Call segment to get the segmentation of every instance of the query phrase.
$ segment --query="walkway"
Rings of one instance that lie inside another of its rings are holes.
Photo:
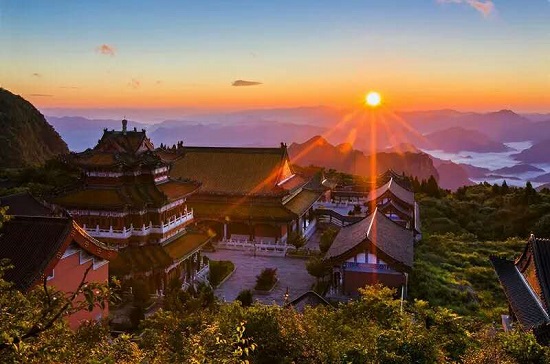
[[[305,267],[306,263],[306,259],[263,256],[254,256],[246,254],[241,251],[219,250],[215,252],[204,252],[204,254],[213,260],[230,260],[235,264],[236,270],[230,278],[215,290],[216,296],[227,301],[234,301],[241,290],[247,289],[253,289],[256,282],[256,277],[265,268],[277,268],[277,274],[279,281],[275,288],[267,295],[254,294],[253,298],[263,303],[270,304],[274,302],[278,304],[282,304],[284,300],[284,295],[288,286],[290,300],[311,289],[315,282],[315,278],[309,275]]]

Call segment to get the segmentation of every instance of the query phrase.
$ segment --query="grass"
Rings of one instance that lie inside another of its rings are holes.
[[[507,302],[497,277],[489,260],[490,255],[504,256],[511,259],[520,254],[526,242],[521,239],[509,239],[505,241],[480,241],[470,234],[456,235],[452,234],[436,235],[426,236],[423,241],[419,242],[415,250],[415,262],[410,281],[410,294],[411,298],[423,299],[435,306],[443,306],[452,309],[459,314],[476,317],[485,322],[500,321],[500,315],[507,313]]]

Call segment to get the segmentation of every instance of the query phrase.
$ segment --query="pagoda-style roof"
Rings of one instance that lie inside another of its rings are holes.
[[[294,197],[288,202],[283,206],[300,217],[303,214],[319,199],[322,194],[322,192],[303,189]]]
[[[161,158],[154,151],[154,146],[147,136],[145,130],[126,130],[127,121],[123,120],[123,129],[119,131],[104,129],[103,135],[94,148],[80,153],[73,153],[67,157],[68,161],[87,170],[103,170],[138,169],[143,166],[150,168],[165,165]]]
[[[125,275],[131,273],[144,273],[150,271],[163,270],[194,253],[198,250],[212,238],[209,235],[200,231],[191,231],[178,235],[161,245],[157,244],[135,247],[128,247],[120,250],[116,259],[111,262],[110,267],[112,274],[117,275]]]
[[[513,261],[495,257],[490,258],[508,300],[510,307],[523,329],[529,330],[550,323],[549,311],[550,305],[550,240],[532,237],[527,243],[523,254],[517,259]]]
[[[99,140],[97,146],[93,149],[99,152],[122,152],[130,154],[135,154],[146,150],[153,151],[154,147],[150,140],[147,138],[145,130],[137,131],[136,129],[132,130],[125,130],[124,121],[123,119],[123,130],[117,131],[104,129],[103,137]]]
[[[298,178],[295,185],[293,178],[297,178],[290,164],[286,148],[283,144],[280,148],[236,148],[214,147],[185,147],[181,148],[182,157],[173,161],[170,174],[173,179],[196,180],[202,183],[200,194],[231,195],[266,195],[283,196],[292,190],[307,182]]]
[[[317,293],[313,291],[307,291],[294,299],[287,304],[294,308],[297,312],[303,313],[306,307],[315,307],[320,305],[323,306],[330,306],[330,303]]]
[[[0,207],[8,207],[7,215],[45,216],[53,216],[54,214],[53,209],[50,208],[33,196],[28,192],[21,192],[23,193],[14,194],[0,197]]]
[[[212,237],[206,233],[199,231],[195,231],[191,230],[182,235],[173,239],[169,240],[163,244],[163,247],[169,256],[175,261],[179,260],[184,259],[195,252],[201,247],[207,243]]]
[[[3,224],[0,234],[0,259],[8,258],[14,267],[6,272],[5,279],[13,282],[18,289],[27,290],[40,281],[44,275],[53,269],[71,243],[75,243],[88,253],[103,259],[113,259],[117,252],[90,236],[69,217],[15,216]]]
[[[415,202],[414,192],[410,191],[403,187],[392,177],[389,181],[380,187],[376,189],[371,191],[368,196],[368,200],[371,201],[376,200],[388,193],[390,193],[397,198],[403,202],[411,206],[414,206]]]
[[[81,209],[106,210],[119,210],[124,208],[137,209],[142,209],[149,206],[154,207],[160,207],[170,202],[186,197],[198,190],[199,184],[192,182],[186,182],[170,180],[162,184],[146,183],[124,184],[119,186],[87,187],[83,189],[70,191],[52,198],[52,202],[66,208]]]
[[[327,252],[324,259],[336,262],[340,262],[354,256],[361,251],[366,251],[374,248],[383,258],[389,264],[399,267],[403,270],[410,270],[413,264],[414,246],[414,239],[411,231],[396,223],[387,217],[377,209],[373,213],[360,221],[342,228],[337,235],[333,243]]]
[[[297,218],[295,214],[281,204],[260,204],[246,199],[239,202],[223,202],[189,201],[189,205],[193,208],[195,218],[204,219],[221,219],[246,220],[281,221],[288,221]]]

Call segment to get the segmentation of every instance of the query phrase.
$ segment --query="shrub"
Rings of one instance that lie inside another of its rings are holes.
[[[288,244],[292,245],[297,249],[299,249],[305,245],[307,241],[304,236],[295,231],[294,231],[290,233],[289,233],[287,241]]]
[[[335,238],[339,231],[331,227],[324,231],[321,236],[320,239],[319,247],[322,253],[326,253],[332,244]]]
[[[262,270],[262,272],[256,278],[256,284],[255,289],[260,290],[268,290],[272,288],[275,284],[277,280],[277,268],[266,268]]]
[[[230,261],[215,261],[211,260],[210,263],[209,281],[212,286],[217,287],[234,269],[234,264]]]
[[[247,290],[241,290],[236,299],[236,300],[240,301],[242,306],[244,307],[248,307],[252,305],[253,301],[253,295],[251,291],[252,290],[247,289]]]

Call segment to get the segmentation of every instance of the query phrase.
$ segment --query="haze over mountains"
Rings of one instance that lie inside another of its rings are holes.
[[[295,108],[261,109],[226,112],[182,111],[182,118],[174,118],[154,124],[129,120],[129,128],[145,128],[155,144],[174,144],[181,140],[188,145],[209,146],[275,146],[282,142],[288,143],[293,157],[308,149],[307,155],[297,162],[305,165],[314,164],[353,173],[370,173],[369,154],[376,150],[380,168],[387,166],[408,173],[424,176],[437,172],[442,187],[453,189],[463,185],[486,180],[493,182],[506,179],[513,184],[524,184],[527,179],[539,183],[550,182],[550,160],[546,140],[550,134],[550,114],[520,115],[508,110],[486,113],[462,112],[451,110],[442,110],[394,113],[383,111],[379,116],[373,116],[364,111],[353,112],[321,106]],[[71,150],[79,151],[93,146],[101,135],[103,128],[120,129],[120,120],[52,116],[47,119],[65,139]],[[519,147],[512,142],[529,142]],[[372,140],[373,130],[377,137]]]

